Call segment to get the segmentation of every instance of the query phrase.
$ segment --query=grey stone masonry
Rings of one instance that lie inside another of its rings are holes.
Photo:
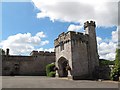
[[[40,52],[36,51],[33,51],[29,54],[32,56],[27,56],[11,55],[3,55],[2,58],[2,75],[17,75],[21,76],[20,75],[24,76],[25,75],[29,76],[32,75],[30,76],[41,75],[46,75],[46,65],[47,65],[51,63],[55,62],[55,54],[54,52],[50,52],[38,51]]]
[[[57,39],[54,40],[55,51],[56,57],[56,65],[58,68],[58,73],[56,75],[60,76],[66,74],[67,72],[71,72],[66,76],[70,76],[74,79],[85,79],[91,77],[93,77],[93,75],[95,72],[96,67],[100,66],[99,65],[98,56],[97,48],[96,35],[95,28],[96,26],[94,21],[90,21],[89,23],[88,21],[84,23],[85,34],[79,32],[69,31],[66,33],[64,33],[64,32],[59,35]],[[65,70],[65,68],[61,68],[62,66],[64,67],[68,67],[69,65],[70,69],[71,70]],[[66,60],[67,62],[66,66],[65,65],[64,63]],[[58,63],[60,62],[61,59],[62,61],[62,63]]]

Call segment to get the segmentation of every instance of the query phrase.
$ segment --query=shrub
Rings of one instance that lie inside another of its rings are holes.
[[[118,69],[114,67],[114,68],[111,72],[111,80],[116,81],[118,81],[119,80]]]
[[[115,65],[111,73],[111,79],[115,81],[118,81],[119,80],[120,72],[120,49],[116,49],[116,56],[115,61]]]
[[[46,72],[47,76],[52,77],[54,77],[55,73],[54,67],[55,69],[55,64],[48,64],[46,67]]]
[[[56,75],[55,71],[51,71],[53,72],[50,72],[48,76],[51,77],[55,77],[55,73]]]

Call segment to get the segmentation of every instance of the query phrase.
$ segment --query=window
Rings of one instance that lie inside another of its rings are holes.
[[[19,69],[19,64],[14,64],[14,69],[17,70]]]
[[[60,49],[61,51],[64,50],[64,45],[63,41],[61,42],[60,43]]]

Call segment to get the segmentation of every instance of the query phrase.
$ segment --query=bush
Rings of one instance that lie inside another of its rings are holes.
[[[111,80],[116,81],[120,80],[119,79],[118,70],[115,68],[114,68],[111,73]]]
[[[116,49],[116,53],[115,64],[113,69],[111,73],[111,79],[115,81],[118,81],[119,80],[120,72],[120,49]]]
[[[54,67],[55,69],[55,64],[48,64],[46,67],[46,72],[47,76],[51,77],[55,77],[55,72]]]
[[[55,71],[53,72],[54,71],[50,72],[48,76],[51,77],[55,77],[55,73],[56,75]]]

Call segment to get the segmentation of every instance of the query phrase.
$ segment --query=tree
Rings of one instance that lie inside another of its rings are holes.
[[[99,59],[99,64],[100,66],[113,65],[115,64],[115,61],[112,61],[104,59]]]
[[[120,49],[117,49],[116,52],[115,65],[115,67],[119,69],[120,67]]]
[[[116,52],[115,63],[114,67],[111,73],[111,79],[117,81],[119,80],[120,72],[120,49],[116,49]]]

